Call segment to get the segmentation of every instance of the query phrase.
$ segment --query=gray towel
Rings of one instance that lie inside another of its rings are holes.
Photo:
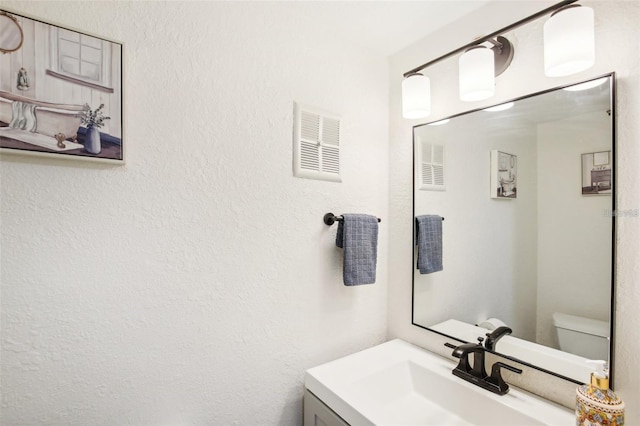
[[[442,217],[435,215],[422,215],[416,217],[416,228],[418,252],[417,268],[419,269],[421,274],[427,274],[443,270],[442,259]]]
[[[342,214],[343,221],[339,222],[336,238],[336,245],[344,250],[344,256],[343,279],[345,285],[349,286],[375,283],[376,277],[378,226],[377,217],[363,214]]]
[[[9,127],[24,130],[31,132],[35,132],[37,126],[35,110],[37,105],[19,101],[14,101],[12,104],[12,118]]]

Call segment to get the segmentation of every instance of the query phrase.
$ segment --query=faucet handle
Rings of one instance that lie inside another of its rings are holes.
[[[496,362],[494,365],[494,367],[498,366],[498,374],[499,372],[499,368],[503,368],[510,371],[520,374],[522,373],[522,370],[520,369],[501,362]]]
[[[503,379],[501,375],[501,368],[520,374],[523,373],[521,369],[508,365],[498,361],[493,364],[491,374],[487,381],[496,387],[498,394],[503,395],[509,392],[509,386]]]

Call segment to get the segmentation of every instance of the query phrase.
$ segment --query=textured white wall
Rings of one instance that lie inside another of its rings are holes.
[[[124,42],[126,166],[116,167],[77,162],[3,156],[1,165],[2,188],[1,222],[2,424],[301,424],[304,369],[381,342],[386,338],[387,254],[388,65],[386,59],[369,55],[327,35],[309,31],[288,14],[287,3],[203,2],[25,2],[8,0],[2,6],[39,18],[88,31]],[[292,178],[292,115],[294,99],[343,116],[342,184]],[[376,285],[344,287],[341,275],[341,253],[334,245],[336,228],[323,225],[322,216],[327,212],[368,212],[382,217]]]
[[[611,149],[611,119],[605,110],[538,125],[538,265],[537,342],[558,348],[558,341],[552,318],[554,311],[609,321],[611,289],[611,245],[602,243],[611,241],[611,216],[606,214],[611,210],[611,196],[583,196],[577,184],[581,175],[581,154]]]
[[[640,119],[640,41],[637,24],[640,20],[640,2],[635,1],[582,1],[581,4],[593,6],[596,18],[596,65],[589,70],[566,78],[553,79],[544,77],[542,61],[542,19],[516,31],[514,60],[509,69],[497,80],[496,95],[487,101],[469,104],[458,101],[456,75],[431,73],[433,111],[431,121],[473,108],[491,104],[548,88],[585,79],[612,71],[617,72],[617,132],[618,188],[617,209],[630,212],[640,207]],[[545,2],[491,2],[483,11],[494,11],[490,19],[480,22],[472,17],[467,17],[394,55],[390,62],[390,150],[389,167],[391,218],[390,231],[389,337],[399,337],[444,354],[443,340],[435,335],[411,325],[412,224],[411,203],[411,126],[419,123],[401,119],[400,87],[403,73],[431,59],[467,43],[480,34],[487,34],[545,7]],[[628,419],[640,419],[640,377],[637,366],[637,355],[640,351],[637,331],[640,327],[640,286],[637,278],[640,274],[640,217],[622,217],[618,220],[617,239],[617,258],[615,372],[615,388],[628,401]],[[516,380],[520,384],[569,406],[573,406],[575,386],[527,368]]]

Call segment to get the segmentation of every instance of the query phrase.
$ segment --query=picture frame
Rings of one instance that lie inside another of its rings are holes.
[[[517,198],[517,156],[512,154],[497,150],[492,150],[490,156],[490,197],[496,199],[513,199]]]
[[[586,153],[581,154],[581,192],[583,196],[608,195],[612,195],[613,180],[611,155],[611,151],[600,151],[596,152]]]
[[[61,26],[0,8],[0,18],[13,33],[1,35],[0,42],[8,45],[0,47],[0,140],[0,154],[20,155],[125,164],[125,140],[123,136],[123,47],[122,43],[85,32]]]

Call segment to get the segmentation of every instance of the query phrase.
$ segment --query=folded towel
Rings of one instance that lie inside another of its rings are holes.
[[[336,238],[336,245],[344,250],[343,280],[345,285],[349,286],[375,283],[376,276],[378,223],[377,217],[363,214],[342,214],[343,221],[339,222]]]
[[[418,252],[417,268],[419,269],[421,274],[427,274],[443,270],[442,259],[442,217],[435,215],[422,215],[416,217],[416,228]]]
[[[12,104],[12,118],[9,127],[25,130],[31,132],[35,132],[37,127],[35,111],[37,105],[19,101],[14,101]]]

